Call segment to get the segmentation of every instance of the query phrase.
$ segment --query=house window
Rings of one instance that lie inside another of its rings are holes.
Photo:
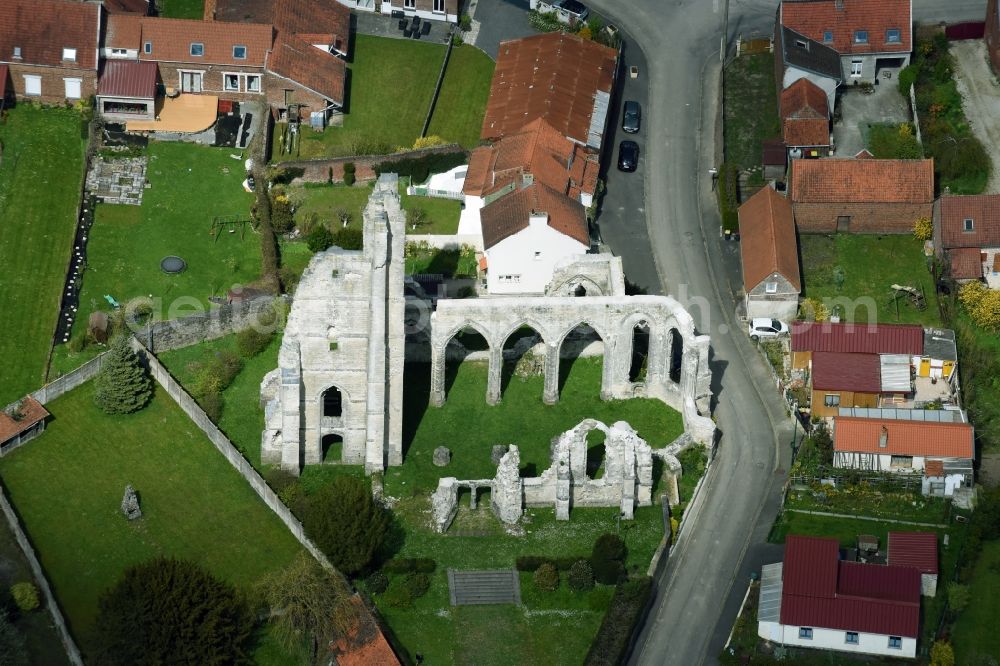
[[[224,90],[229,91],[240,91],[239,80],[239,74],[227,74],[229,73],[223,75],[224,81]]]
[[[126,56],[128,51],[124,48],[112,48],[110,53],[114,56]]]
[[[888,647],[891,649],[902,649],[902,641],[901,637],[895,636],[890,636],[888,639]]]
[[[76,56],[77,50],[74,48],[62,48],[62,59],[65,61],[76,61]]]
[[[22,57],[21,52],[21,48],[20,46],[16,46],[14,47],[13,48],[13,58],[16,59],[21,59]]]
[[[857,30],[854,34],[854,44],[868,44],[868,32],[865,30]]]
[[[294,91],[289,89],[284,89],[284,103],[286,107],[293,103],[294,95]]]
[[[886,43],[901,43],[901,31],[898,29],[888,29],[886,32]]]
[[[190,48],[190,55],[193,56],[199,56],[199,57],[204,55],[204,43],[191,43]]]
[[[414,9],[415,7],[415,0],[404,0],[404,1],[403,5],[405,9]]]
[[[830,30],[825,30],[823,33],[823,43],[833,43],[833,32]]]
[[[963,224],[963,230],[966,232],[972,232],[974,229],[974,220],[971,218],[965,218]]]
[[[25,95],[32,96],[41,96],[41,77],[37,75],[24,75],[25,87]]]
[[[143,50],[145,54],[151,54],[152,50],[152,43],[148,41],[144,43]]]
[[[893,455],[890,459],[890,469],[912,469],[912,456],[901,456]]]
[[[246,81],[246,90],[249,92],[261,92],[261,75],[246,75],[245,79]]]
[[[233,59],[246,59],[247,49],[246,45],[234,45],[233,48]]]
[[[859,636],[858,632],[854,632],[848,631],[845,635],[845,643],[851,645],[859,645]]]
[[[69,99],[80,99],[82,96],[82,79],[78,78],[65,78],[64,83],[65,97]]]
[[[799,638],[801,639],[812,640],[813,636],[813,629],[808,627],[799,627]]]
[[[777,282],[766,282],[765,287],[765,292],[768,294],[773,294],[777,293],[778,286]]]
[[[862,77],[863,60],[851,60],[851,69],[850,76],[855,78]]]
[[[824,405],[827,407],[838,407],[840,404],[840,394],[826,394],[824,398]]]
[[[542,253],[539,251],[535,251],[534,254],[534,259],[536,260],[540,260],[541,258]]]
[[[436,13],[445,13],[445,0],[434,0],[433,5],[433,11]]]

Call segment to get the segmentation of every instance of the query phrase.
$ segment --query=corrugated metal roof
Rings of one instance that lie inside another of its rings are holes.
[[[934,533],[926,532],[888,532],[887,560],[890,565],[901,567],[909,567],[914,568],[923,573],[938,574],[938,548],[937,537]]]
[[[937,410],[915,409],[885,408],[841,407],[838,412],[838,416],[850,416],[875,419],[920,421],[930,422],[963,423],[967,421],[962,411],[958,409],[945,409]]]
[[[812,355],[812,385],[815,390],[849,391],[878,394],[881,390],[879,355],[874,354],[815,352]]]
[[[838,416],[834,420],[833,434],[835,451],[874,453],[889,455],[927,456],[972,459],[974,454],[974,431],[972,425],[965,423],[942,423],[862,418]],[[880,446],[881,439],[885,439],[885,447]]]
[[[845,596],[877,599],[885,601],[895,601],[907,603],[919,603],[920,592],[919,577],[914,569],[907,567],[844,561],[839,563],[837,591],[838,596]]]
[[[924,340],[923,329],[918,325],[888,325],[817,322],[793,322],[791,328],[791,351],[850,352],[876,354],[899,354],[922,355]]]
[[[595,94],[592,114],[591,114],[587,145],[592,148],[599,150],[602,144],[605,129],[607,125],[608,112],[610,105],[610,92],[601,90],[598,90]]]
[[[884,354],[879,356],[880,362],[880,379],[882,392],[893,393],[908,393],[912,390],[911,383],[911,362],[909,356],[897,354]]]
[[[760,590],[757,614],[758,622],[779,622],[781,605],[782,589],[782,574],[783,564],[781,562],[762,565]]]
[[[790,535],[786,538],[785,555],[783,570],[783,586],[785,594],[813,597],[833,598],[836,592],[839,545],[835,539],[794,535]]]
[[[156,93],[157,67],[156,63],[121,60],[107,60],[100,78],[97,92],[98,96],[122,97],[144,99],[153,99]]]

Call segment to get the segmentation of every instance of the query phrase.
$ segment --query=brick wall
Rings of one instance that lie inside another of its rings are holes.
[[[65,67],[50,67],[10,63],[9,68],[10,83],[18,100],[35,100],[48,104],[56,104],[63,103],[66,99],[64,78],[81,78],[81,96],[84,100],[96,94],[97,73],[93,70]],[[25,82],[24,75],[36,75],[41,77],[41,96],[25,96]]]
[[[894,234],[912,233],[914,223],[918,218],[931,216],[933,203],[929,202],[922,204],[855,204],[799,203],[793,202],[793,211],[795,220],[800,232],[809,233],[829,233],[838,231],[838,218],[842,216],[850,217],[849,231],[853,233],[881,233]]]
[[[356,179],[361,182],[375,180],[374,166],[383,162],[419,157],[436,153],[467,152],[456,144],[449,144],[444,146],[439,146],[385,155],[353,156],[327,159],[311,160],[288,161],[277,163],[278,167],[299,168],[304,170],[303,175],[295,179],[293,183],[310,182],[327,182],[330,177],[330,170],[333,169],[333,182],[343,182],[343,165],[348,162],[353,162],[356,167]]]
[[[300,115],[307,120],[311,112],[321,110],[326,107],[327,103],[323,97],[290,80],[275,75],[268,72],[265,77],[265,94],[267,101],[272,108],[279,109],[287,109],[286,96],[286,91],[291,91],[291,103],[304,104],[306,108],[302,110]]]
[[[260,75],[262,86],[266,92],[267,78],[262,67],[245,67],[221,65],[157,62],[160,79],[165,87],[180,90],[181,86],[180,71],[185,70],[202,72],[202,93],[218,96],[221,99],[239,101],[253,100],[258,101],[263,97],[263,93],[253,93],[224,91],[223,73],[239,73]],[[241,87],[245,85],[241,78]]]

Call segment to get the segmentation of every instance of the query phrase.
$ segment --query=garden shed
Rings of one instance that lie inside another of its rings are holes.
[[[36,400],[29,395],[21,400],[12,404],[0,412],[0,456],[4,455],[43,432],[45,428],[45,419],[49,416],[49,412]]]
[[[157,77],[157,68],[155,63],[149,62],[107,60],[98,84],[97,102],[101,115],[108,120],[154,120]]]

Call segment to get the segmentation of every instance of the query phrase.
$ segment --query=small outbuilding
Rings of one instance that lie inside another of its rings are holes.
[[[109,59],[105,63],[98,85],[97,104],[101,115],[106,119],[114,121],[145,120],[154,120],[156,115],[155,102],[157,86],[157,65],[153,62],[145,62]]]
[[[37,436],[45,430],[45,419],[49,416],[49,412],[36,400],[29,395],[0,411],[0,457]]]
[[[748,318],[773,318],[786,320],[793,319],[797,313],[801,282],[795,225],[790,202],[771,187],[764,187],[741,206],[738,212],[746,312]]]

